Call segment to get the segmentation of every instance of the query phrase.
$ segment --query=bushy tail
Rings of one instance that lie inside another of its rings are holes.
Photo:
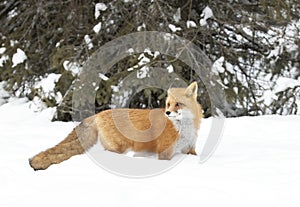
[[[87,150],[95,144],[96,144],[98,135],[96,127],[92,117],[91,118],[84,120],[80,125],[73,129],[71,133],[61,142],[55,146],[34,156],[33,158],[29,159],[29,163],[31,167],[35,170],[43,170],[47,169],[51,165],[60,163],[66,160],[75,155],[83,154]]]

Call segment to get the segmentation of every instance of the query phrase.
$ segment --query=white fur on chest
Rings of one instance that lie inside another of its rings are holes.
[[[178,112],[177,116],[175,116],[169,119],[173,122],[173,123],[175,127],[179,132],[180,136],[175,145],[175,153],[186,153],[191,149],[195,147],[197,135],[197,132],[194,126],[194,115],[189,110],[185,110],[183,109]]]

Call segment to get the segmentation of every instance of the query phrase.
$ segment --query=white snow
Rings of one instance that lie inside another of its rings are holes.
[[[35,84],[35,88],[42,88],[42,91],[46,93],[50,93],[54,91],[55,84],[59,79],[61,76],[61,74],[56,74],[53,73],[49,74],[44,78],[42,80]]]
[[[60,47],[61,43],[59,42],[57,42],[55,46],[56,48]]]
[[[98,19],[99,15],[100,17],[100,12],[103,11],[104,11],[108,8],[107,7],[104,3],[97,3],[95,6],[95,12],[94,16],[95,14],[95,19]]]
[[[274,116],[246,117],[227,119],[221,142],[213,156],[203,164],[199,164],[199,157],[190,155],[172,169],[157,176],[144,179],[130,179],[114,175],[99,167],[85,155],[76,156],[60,164],[52,166],[45,171],[33,171],[28,164],[28,158],[45,149],[53,146],[63,139],[77,123],[69,122],[50,122],[55,109],[49,108],[37,113],[29,109],[30,103],[25,99],[12,99],[0,107],[0,160],[0,185],[0,206],[11,207],[28,206],[33,207],[74,206],[109,206],[198,206],[217,207],[222,206],[241,207],[265,206],[280,207],[285,206],[292,207],[300,206],[300,199],[299,195],[300,187],[300,143],[299,130],[300,116]],[[199,152],[210,127],[211,119],[205,119],[202,124],[196,150]]]
[[[225,67],[224,69],[223,65],[225,58],[222,56],[216,60],[213,64],[211,69],[214,74],[219,75],[219,73],[224,73],[225,71]]]
[[[174,32],[180,31],[183,30],[179,27],[174,26],[176,25],[170,24],[168,26],[171,31]]]
[[[131,55],[135,54],[134,53],[134,49],[132,48],[130,48],[126,51]]]
[[[146,27],[146,26],[143,22],[143,24],[137,27],[137,31],[143,31]]]
[[[257,100],[261,101],[268,106],[269,105],[270,105],[275,101],[279,99],[279,97],[278,93],[282,92],[290,88],[291,89],[298,87],[300,87],[300,80],[292,79],[294,78],[284,77],[278,77],[274,80],[271,79],[271,75],[267,75],[261,79],[259,83],[263,86],[264,90],[262,92],[262,96]],[[297,91],[295,91],[295,102],[298,106],[298,110],[297,114],[300,115],[300,109],[299,111],[300,102],[300,98],[299,93],[297,96]],[[291,108],[288,106],[282,106],[288,109],[289,108]],[[267,113],[272,113],[271,111],[267,110]],[[283,112],[283,114],[288,114],[288,111],[287,113]]]
[[[2,55],[0,58],[0,67],[3,67],[5,62],[8,60],[9,60],[9,56],[7,55]]]
[[[39,97],[35,96],[32,101],[31,101],[29,106],[30,110],[32,110],[34,112],[40,112],[46,109],[47,107],[46,105]]]
[[[142,79],[150,76],[149,75],[150,70],[148,66],[144,66],[142,67],[138,70],[137,71],[137,77],[138,79]]]
[[[19,48],[17,48],[17,52],[13,54],[12,59],[13,66],[12,64],[12,66],[13,68],[19,64],[23,63],[27,58],[27,57],[24,51]]]
[[[89,35],[85,35],[84,38],[85,41],[88,47],[88,49],[92,49],[93,48],[93,44],[91,39]]]
[[[300,80],[298,80],[291,78],[284,77],[280,77],[276,80],[276,84],[274,88],[274,93],[280,92],[285,90],[289,88],[293,88],[297,86],[299,86],[300,88]]]
[[[169,65],[166,69],[167,69],[168,73],[170,73],[174,72],[174,69],[173,65]]]
[[[160,52],[159,51],[155,51],[153,54],[153,58],[155,59],[156,58],[160,55]]]
[[[110,20],[106,23],[109,25],[113,25],[115,21],[111,19],[112,20]]]
[[[275,59],[270,62],[275,62],[282,53],[286,51],[287,52],[292,54],[294,53],[295,58],[299,51],[299,47],[295,41],[293,37],[299,36],[300,34],[300,29],[299,31],[300,25],[300,20],[296,21],[292,21],[288,24],[284,30],[281,28],[274,28],[268,32],[269,36],[263,38],[266,38],[270,43],[274,45],[274,49],[270,51],[269,55],[266,57],[269,59]],[[252,30],[248,29],[248,33],[252,32],[250,31]]]
[[[98,24],[93,27],[94,32],[98,34],[101,29],[102,24],[100,21]]]
[[[16,40],[10,40],[10,46],[13,47],[17,44],[18,44],[18,41]]]
[[[7,50],[6,49],[5,47],[1,47],[0,50],[0,55],[5,54],[3,53]]]
[[[74,76],[78,75],[81,72],[82,68],[77,62],[74,62],[68,61],[67,60],[63,62],[63,66],[65,70],[70,71],[71,71]]]
[[[205,26],[207,23],[207,21],[208,19],[213,17],[214,16],[212,11],[210,7],[208,6],[206,6],[203,10],[201,16],[200,14],[201,19],[200,20],[200,24],[201,26]]]
[[[145,56],[146,55],[142,53],[138,58],[139,61],[138,64],[140,66],[144,65],[150,62],[150,59],[149,58]],[[146,49],[144,52],[150,54],[152,54],[151,51]]]
[[[195,22],[190,20],[186,22],[187,29],[188,28],[196,28],[197,26]]]
[[[144,48],[144,53],[148,54],[149,55],[153,56],[153,54],[151,50],[149,49],[151,48],[146,48],[145,50]],[[143,58],[141,57],[145,57],[144,54],[141,56],[140,55],[138,59]],[[148,57],[146,62],[148,62],[146,63],[150,62],[150,60]],[[142,64],[143,64],[143,63],[142,62]]]
[[[109,78],[103,74],[101,73],[97,74],[100,76],[98,77],[105,81],[109,80]]]
[[[181,20],[181,10],[179,7],[176,12],[173,16],[174,21],[177,23]]]
[[[14,8],[14,9],[8,12],[8,18],[7,16],[8,20],[10,20],[14,17],[18,15],[17,7]]]
[[[61,76],[61,74],[57,74],[51,73],[34,84],[36,85],[32,86],[37,89],[38,89],[38,92],[41,97],[48,97],[55,98],[56,102],[59,103],[61,102],[62,98],[62,94],[59,92],[55,92],[54,89],[56,84]],[[46,108],[46,106],[44,102],[42,101],[40,97],[36,96],[37,97],[34,97],[30,105],[30,106],[33,111],[40,111]]]

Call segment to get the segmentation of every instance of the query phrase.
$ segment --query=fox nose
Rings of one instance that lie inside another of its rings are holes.
[[[169,111],[164,112],[167,114],[165,115],[170,115],[172,113]]]

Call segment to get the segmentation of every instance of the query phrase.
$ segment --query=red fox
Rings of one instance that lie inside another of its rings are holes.
[[[136,152],[152,152],[158,154],[158,159],[170,160],[175,153],[191,154],[196,155],[195,147],[198,129],[202,118],[202,110],[201,106],[197,101],[197,93],[198,87],[196,82],[192,82],[187,88],[169,88],[165,109],[114,109],[103,111],[85,119],[76,127],[72,131],[64,140],[55,146],[34,156],[29,161],[31,167],[35,170],[44,170],[53,164],[57,164],[68,159],[72,156],[82,154],[94,145],[99,141],[106,151],[107,150],[118,153],[123,153],[129,150]]]

